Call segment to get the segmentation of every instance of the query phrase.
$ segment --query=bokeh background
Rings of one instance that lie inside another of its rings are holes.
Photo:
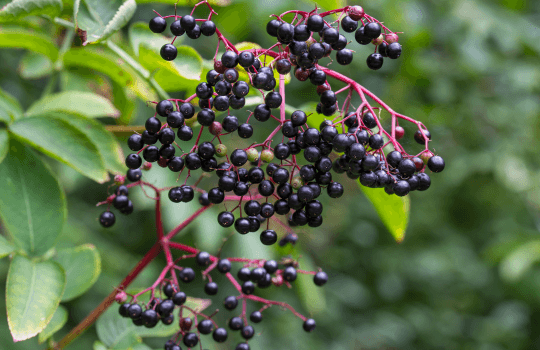
[[[251,349],[473,349],[477,350],[540,349],[540,177],[540,2],[529,0],[409,0],[353,2],[400,34],[403,53],[399,60],[386,60],[382,70],[370,71],[364,63],[372,48],[354,44],[355,61],[348,67],[331,66],[355,78],[399,112],[422,121],[431,130],[434,151],[445,158],[447,166],[443,173],[433,175],[430,191],[411,193],[410,219],[404,242],[396,243],[356,184],[344,179],[347,194],[329,208],[322,228],[300,230],[296,250],[262,248],[257,237],[232,237],[227,243],[223,254],[278,258],[282,254],[300,254],[301,267],[322,267],[331,278],[323,290],[314,286],[309,278],[299,279],[294,289],[272,288],[260,292],[263,297],[286,301],[317,320],[317,330],[309,335],[301,330],[301,322],[288,312],[272,307],[256,330],[258,334]],[[55,162],[51,162],[68,196],[69,219],[58,246],[94,243],[102,258],[102,274],[87,294],[66,304],[71,318],[56,338],[66,333],[92,310],[111,291],[154,242],[153,203],[137,192],[134,215],[120,218],[112,229],[101,229],[96,219],[101,211],[94,204],[104,199],[106,188]],[[310,1],[243,1],[217,8],[216,25],[234,43],[248,40],[268,47],[273,42],[264,30],[269,15],[295,8],[311,10],[315,4]],[[47,85],[47,79],[23,79],[19,67],[23,50],[1,49],[0,87],[14,95],[27,108]],[[181,234],[181,240],[213,252],[231,232],[220,228],[215,221],[215,210]],[[317,99],[313,86],[294,80],[287,87],[287,102],[295,107]],[[13,345],[7,326],[4,303],[0,303],[0,349],[42,349],[35,339]],[[171,4],[140,4],[131,22],[146,21],[153,17],[152,9],[168,14],[174,10]],[[198,206],[197,202],[181,208],[165,205],[166,227],[171,228]],[[164,262],[158,259],[134,282],[134,288],[147,286],[155,280]],[[205,59],[213,58],[215,39],[186,40],[183,44],[195,47]],[[94,326],[72,344],[68,349],[90,349],[97,337]],[[131,124],[140,126],[152,112],[142,101],[136,103]],[[223,296],[233,291],[224,284],[209,310],[220,307]],[[165,338],[147,338],[144,342],[154,349],[162,348]],[[324,10],[344,5],[343,1],[317,1]],[[204,348],[231,349],[239,338],[218,347],[206,340]],[[106,76],[92,89],[109,94]],[[8,263],[0,261],[0,283],[5,284]],[[411,151],[417,148],[410,133],[403,146]],[[203,296],[201,284],[189,288],[193,295]],[[154,182],[165,181],[160,175],[148,175]],[[126,40],[127,29],[114,40]],[[189,13],[189,8],[179,7],[179,14]],[[195,13],[206,16],[205,9]],[[127,133],[118,137],[125,142]]]

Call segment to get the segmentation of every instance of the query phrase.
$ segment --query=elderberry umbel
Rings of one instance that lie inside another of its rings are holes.
[[[441,172],[445,166],[444,159],[428,149],[432,136],[424,124],[393,110],[353,79],[328,68],[330,62],[346,65],[353,61],[353,51],[343,33],[354,33],[355,41],[361,45],[374,44],[376,49],[366,59],[369,69],[380,69],[385,58],[398,59],[402,51],[398,35],[369,15],[358,5],[326,12],[287,11],[295,15],[291,23],[276,15],[267,23],[266,32],[277,41],[270,49],[239,49],[224,37],[211,19],[215,13],[207,1],[196,4],[209,6],[210,14],[204,19],[186,15],[157,16],[148,23],[152,32],[161,33],[168,27],[175,37],[185,35],[196,40],[200,35],[217,37],[217,48],[213,66],[186,99],[166,99],[154,102],[155,111],[149,115],[143,132],[130,135],[127,144],[132,153],[126,156],[127,175],[116,177],[117,188],[102,204],[110,207],[98,218],[103,226],[110,227],[116,222],[110,205],[125,215],[134,211],[128,193],[132,187],[142,187],[147,196],[157,201],[166,198],[177,205],[197,199],[201,207],[194,216],[212,206],[220,208],[216,218],[219,225],[241,235],[257,234],[262,244],[283,246],[297,244],[297,226],[319,227],[323,224],[326,202],[342,197],[345,191],[343,182],[353,180],[366,187],[383,189],[389,195],[406,196],[412,191],[425,191],[431,186],[431,173]],[[228,327],[219,327],[212,318],[191,310],[193,318],[181,317],[187,298],[181,287],[201,275],[204,282],[200,290],[206,295],[219,295],[222,290],[209,274],[216,271],[240,282],[233,283],[240,295],[226,297],[223,302],[224,310],[235,311],[240,302],[250,300],[264,304],[262,309],[253,311],[250,317],[252,323],[261,322],[263,311],[272,305],[286,305],[261,299],[257,294],[260,288],[293,284],[300,274],[311,274],[316,287],[324,285],[328,279],[327,273],[303,271],[294,260],[268,261],[218,257],[169,240],[177,231],[172,231],[170,237],[158,232],[162,246],[180,250],[187,254],[175,261],[168,255],[168,264],[162,275],[148,291],[152,291],[150,302],[141,304],[138,293],[120,307],[120,315],[132,318],[135,324],[152,328],[159,323],[180,325],[180,331],[165,345],[166,350],[197,346],[204,336],[212,334],[213,341],[224,342],[235,333],[244,339],[235,349],[249,349],[247,342],[257,333],[243,311],[228,318]],[[300,81],[309,81],[317,100],[316,113],[286,109],[285,75],[293,75]],[[144,179],[143,172],[157,167],[157,171],[169,171],[176,174],[178,181],[160,189]],[[166,60],[174,60],[178,53],[172,42],[161,47],[161,56]],[[420,145],[421,150],[409,154],[398,141],[406,137]],[[309,332],[315,329],[315,321],[293,311],[303,322],[303,329]],[[182,259],[194,258],[201,271],[184,266]],[[413,135],[407,135],[400,123],[411,123],[415,128]],[[260,101],[246,109],[247,97]],[[233,262],[245,265],[236,271],[232,269]],[[356,106],[352,100],[357,95],[361,102]],[[337,83],[345,87],[333,89],[331,83]],[[154,197],[145,190],[154,190]]]

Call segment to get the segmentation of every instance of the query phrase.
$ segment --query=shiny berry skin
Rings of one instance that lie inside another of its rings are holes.
[[[287,266],[283,271],[282,275],[284,280],[291,282],[295,281],[297,277],[297,273],[295,268],[291,266]]]
[[[159,16],[157,16],[150,20],[149,25],[150,30],[155,33],[160,33],[164,32],[167,26],[166,20],[163,18]]]
[[[127,314],[130,318],[135,319],[139,318],[142,314],[142,309],[140,305],[136,304],[131,304],[133,305],[130,305],[127,311]]]
[[[315,329],[316,325],[316,323],[314,319],[307,319],[303,324],[303,329],[307,332],[311,332]]]
[[[216,26],[214,22],[209,20],[207,20],[200,25],[201,33],[206,36],[212,36],[216,31]]]
[[[238,128],[238,135],[242,138],[250,138],[253,134],[253,128],[250,124],[244,123],[245,124],[241,124]]]
[[[191,348],[195,347],[198,343],[199,340],[197,335],[198,334],[189,332],[185,334],[183,340],[184,345]]]
[[[425,138],[427,138],[429,140],[431,140],[431,133],[427,130],[422,130],[424,131],[417,130],[414,135],[414,140],[419,144],[424,145],[425,143]]]
[[[135,182],[140,180],[142,176],[142,171],[139,169],[130,169],[127,171],[126,178],[131,182]],[[109,227],[108,225],[107,227]],[[101,220],[100,221],[101,223]],[[113,222],[114,224],[114,221]],[[102,224],[103,226],[103,223]]]
[[[386,159],[389,165],[394,168],[397,168],[402,159],[402,155],[400,152],[396,151],[391,151],[386,157]]]
[[[386,53],[389,58],[392,59],[396,59],[400,57],[402,50],[402,48],[400,44],[396,42],[389,44],[386,49]]]
[[[253,293],[255,290],[255,286],[253,282],[251,281],[245,281],[242,285],[241,287],[242,293],[248,295],[253,294]]]
[[[240,218],[236,220],[234,224],[236,231],[241,234],[246,234],[250,232],[250,224],[249,219],[245,218]]]
[[[367,23],[364,27],[364,35],[372,39],[375,39],[379,37],[381,33],[381,27],[378,23],[374,22],[369,22],[371,23]]]
[[[186,302],[187,298],[186,294],[183,292],[178,292],[173,295],[172,299],[174,303],[174,304],[179,306],[184,304]]]
[[[402,159],[398,165],[398,169],[401,175],[407,177],[413,175],[416,170],[416,166],[412,160],[408,159]]]
[[[395,194],[401,197],[402,196],[406,196],[410,191],[410,186],[408,182],[404,180],[401,180],[399,181],[393,185],[393,189]]]
[[[180,19],[181,25],[185,30],[190,30],[194,28],[196,24],[195,18],[193,16],[189,15],[185,15]]]
[[[306,23],[307,25],[307,29],[313,32],[317,32],[321,31],[324,27],[325,25],[324,21],[322,17],[318,15],[311,15],[308,19]]]
[[[218,223],[223,227],[229,227],[233,225],[235,218],[234,220],[234,216],[231,212],[223,211],[225,212],[221,212],[218,216]]]
[[[423,191],[427,190],[430,186],[431,184],[431,180],[429,176],[425,173],[420,173],[417,175],[419,179],[419,184],[417,190],[419,191]]]
[[[225,342],[227,339],[228,335],[227,331],[223,328],[216,328],[218,329],[214,330],[213,335],[212,334],[214,341],[215,341],[219,343]]]
[[[228,50],[230,51],[227,51],[222,55],[221,60],[222,64],[227,68],[234,68],[238,63],[238,54],[237,54],[233,51]]]
[[[241,336],[245,339],[251,339],[254,335],[254,330],[252,326],[250,325],[246,325],[248,326],[244,326],[241,331]]]
[[[368,37],[370,36],[365,35],[364,28],[364,26],[363,26],[359,28],[358,28],[355,33],[355,39],[359,44],[363,45],[367,45],[370,43],[371,43],[372,38]]]
[[[242,328],[243,324],[243,322],[241,318],[239,317],[234,317],[230,319],[228,324],[230,329],[233,330],[239,330]]]
[[[225,273],[230,272],[231,268],[232,268],[231,263],[228,259],[222,259],[218,262],[217,267],[218,271],[221,273]]]
[[[437,173],[443,171],[445,167],[445,163],[443,158],[439,156],[433,156],[429,158],[427,165],[430,170]]]
[[[171,201],[177,203],[181,202],[183,198],[183,192],[181,188],[179,187],[175,187],[171,189],[170,189],[168,193],[168,196]]]
[[[102,226],[107,228],[113,226],[115,222],[115,216],[112,212],[108,211],[106,211],[101,214],[99,219],[100,223]]]
[[[174,45],[170,44],[166,44],[161,48],[160,53],[161,57],[165,60],[170,61],[174,60],[177,56],[177,49]]]
[[[188,283],[192,282],[195,278],[195,273],[193,269],[189,267],[185,267],[184,269],[180,271],[178,275],[179,279],[186,283]]]
[[[171,24],[170,29],[171,33],[175,36],[180,36],[184,34],[185,33],[185,29],[181,27],[181,22],[180,20],[176,20]]]
[[[150,328],[156,325],[158,321],[158,317],[157,312],[151,309],[148,309],[141,314],[141,318],[143,322],[143,323],[146,327]]]
[[[344,191],[344,189],[342,185],[340,183],[336,182],[332,182],[329,186],[328,184],[327,191],[328,195],[332,198],[338,198],[342,196]]]
[[[211,261],[210,259],[210,255],[209,253],[204,251],[200,251],[196,256],[196,261],[198,265],[204,267],[209,265]]]
[[[273,230],[266,230],[261,233],[260,238],[261,242],[265,245],[272,245],[277,242],[277,235],[275,231]]]
[[[280,25],[277,29],[277,36],[278,40],[282,43],[288,44],[289,43],[293,40],[294,30],[294,26],[288,23],[285,22],[280,24]]]
[[[314,283],[318,286],[322,286],[328,281],[328,277],[326,273],[321,271],[320,271],[316,273],[314,277]]]
[[[258,323],[262,321],[262,315],[260,311],[255,311],[250,314],[250,320],[255,323]]]
[[[129,317],[128,310],[131,305],[132,304],[126,303],[125,303],[121,305],[119,309],[119,312],[122,317]]]
[[[383,137],[379,134],[374,134],[370,136],[369,141],[369,146],[373,149],[380,149],[384,145],[384,141]]]
[[[341,28],[346,32],[350,33],[354,32],[357,28],[358,26],[358,22],[354,20],[350,17],[349,16],[345,16],[341,21]]]
[[[216,295],[218,291],[218,286],[216,282],[210,282],[206,284],[204,288],[206,294],[211,295]]]
[[[351,50],[347,49],[340,49],[342,50],[338,50],[336,54],[336,61],[341,65],[347,65],[351,63],[353,59],[353,53]]]
[[[198,324],[197,328],[201,334],[209,334],[211,333],[213,329],[213,325],[212,321],[208,319],[204,319]]]
[[[173,309],[174,309],[175,305],[172,300],[163,300],[156,308],[157,312],[162,316],[166,316],[172,313]]]
[[[141,135],[139,134],[134,134],[130,136],[128,140],[128,147],[133,151],[137,151],[141,150],[144,146],[144,142]]]
[[[374,53],[370,55],[369,55],[366,62],[367,62],[368,67],[373,70],[377,70],[381,68],[383,64],[383,56],[378,53]]]

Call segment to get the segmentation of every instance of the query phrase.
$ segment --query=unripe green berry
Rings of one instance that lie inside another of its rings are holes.
[[[372,44],[373,44],[377,46],[383,43],[384,39],[384,35],[382,34],[377,38],[372,40]]]
[[[121,175],[115,175],[114,179],[115,185],[123,185],[125,181],[125,176]]]
[[[420,156],[420,157],[424,163],[425,164],[427,164],[429,160],[433,155],[434,154],[430,151],[424,151]]]
[[[391,34],[386,34],[385,37],[386,42],[389,44],[396,42],[398,42],[399,38],[399,36],[398,35],[394,33],[389,33]]]
[[[304,181],[300,177],[296,177],[292,179],[291,185],[292,187],[297,190],[302,186],[304,185]]]
[[[215,152],[216,156],[221,157],[225,157],[227,154],[227,146],[223,144],[218,144],[215,148]]]
[[[268,149],[267,150],[263,150],[261,153],[261,160],[266,163],[267,163],[271,162],[274,158],[274,152]]]
[[[259,153],[256,149],[252,148],[246,151],[248,157],[248,161],[253,162],[258,161],[259,159]]]
[[[149,170],[152,168],[152,163],[148,162],[144,162],[146,163],[143,163],[142,168],[142,170],[148,171]]]

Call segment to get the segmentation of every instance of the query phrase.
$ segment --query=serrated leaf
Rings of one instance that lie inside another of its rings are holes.
[[[102,49],[89,47],[82,49],[72,49],[65,53],[63,60],[64,66],[69,67],[86,67],[105,74],[120,86],[128,89],[132,91],[144,101],[152,101],[157,100],[157,96],[148,83],[144,80],[120,58],[119,58]]]
[[[75,3],[74,13],[76,18],[76,26],[86,32],[86,39],[82,45],[101,41],[107,38],[126,25],[134,14],[136,9],[136,4],[135,0],[127,0],[123,2],[119,0],[106,1],[100,0],[87,0],[83,1],[79,1]]]
[[[139,48],[139,61],[143,67],[152,72],[155,72],[154,78],[163,89],[167,91],[180,91],[185,90],[187,82],[191,84],[199,81],[202,70],[202,58],[193,48],[185,46],[178,46],[178,58],[174,61],[166,61],[162,59],[157,51],[142,44]]]
[[[59,330],[66,324],[68,317],[68,313],[66,308],[61,305],[59,305],[54,314],[51,320],[43,331],[39,333],[38,338],[38,343],[42,343],[51,337],[55,333]]]
[[[16,248],[16,247],[9,242],[7,240],[4,236],[0,235],[0,258],[2,258],[8,255],[17,249]]]
[[[129,29],[129,38],[132,49],[136,56],[140,55],[139,54],[139,49],[140,45],[145,45],[146,47],[154,49],[154,51],[159,52],[160,48],[164,45],[171,42],[171,40],[163,35],[157,34],[152,32],[149,28],[148,23],[142,22],[136,22],[131,25]],[[177,45],[183,40],[183,36],[181,37],[177,37],[175,41]]]
[[[55,61],[58,55],[58,49],[52,41],[51,36],[41,33],[23,28],[14,27],[4,28],[0,28],[0,47],[8,47],[20,49],[27,49],[44,55],[53,61]]]
[[[4,22],[17,20],[27,16],[34,15],[54,17],[62,11],[63,5],[62,0],[13,0],[3,7],[0,11],[0,22]]]
[[[69,113],[78,114],[91,118],[98,117],[119,117],[119,112],[109,100],[97,94],[89,92],[73,91],[66,91],[50,95],[37,101],[26,111],[25,115],[29,117],[44,114],[51,111],[60,111]]]
[[[9,150],[9,135],[6,129],[0,129],[0,163],[3,161]]]
[[[10,140],[10,151],[5,159],[0,165],[0,177],[3,183],[0,193],[0,215],[4,225],[13,238],[15,244],[27,252],[36,255],[41,255],[54,246],[57,237],[61,231],[66,218],[66,202],[64,194],[57,180],[51,172],[44,164],[32,151],[16,141]]]
[[[58,251],[54,261],[58,262],[64,269],[66,278],[66,285],[62,301],[64,302],[76,298],[84,293],[95,283],[101,272],[101,259],[94,245],[88,244],[73,248],[65,249]]]
[[[0,122],[4,122],[9,125],[14,119],[20,118],[23,114],[22,108],[17,100],[13,96],[1,89],[0,90]],[[0,38],[1,40],[1,33]]]
[[[35,262],[16,254],[10,266],[6,286],[6,301],[9,327],[13,338],[15,342],[31,338],[43,330],[52,318],[59,304],[65,285],[65,279],[63,269],[56,263],[51,261]]]
[[[70,166],[84,175],[100,183],[102,183],[108,180],[108,175],[98,149],[96,145],[83,133],[62,119],[51,115],[47,118],[37,117],[29,117],[20,119],[11,125],[10,129],[11,133],[19,139],[46,154]]]
[[[19,64],[18,71],[21,77],[25,79],[37,79],[45,77],[51,74],[53,70],[53,65],[51,60],[47,57],[41,54],[36,53],[30,51],[25,54],[21,60]]]
[[[410,208],[410,199],[408,196],[400,197],[393,195],[391,196],[385,193],[383,189],[377,188],[370,188],[360,185],[359,181],[356,181],[364,194],[372,204],[377,212],[378,215],[383,223],[393,236],[395,240],[399,243],[403,241],[408,223]]]
[[[124,173],[126,168],[124,162],[125,157],[121,148],[113,134],[106,130],[104,126],[98,121],[82,117],[82,116],[56,112],[52,112],[44,116],[46,118],[49,116],[53,116],[56,118],[62,119],[84,133],[96,146],[103,160],[106,169],[112,173]]]

